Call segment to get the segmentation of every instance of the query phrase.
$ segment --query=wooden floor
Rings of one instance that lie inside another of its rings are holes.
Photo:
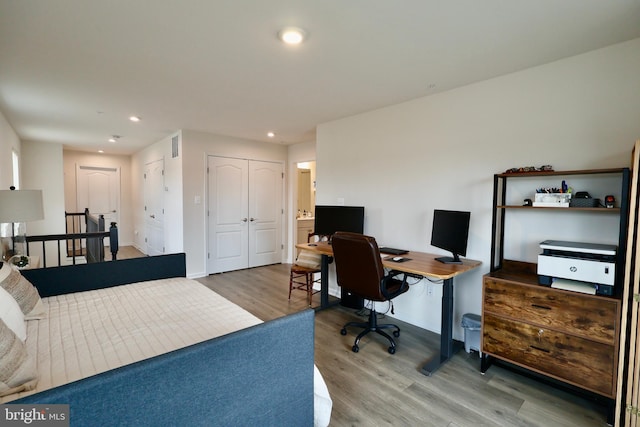
[[[125,259],[142,257],[147,256],[133,246],[121,246],[118,248],[117,259]],[[106,257],[110,259],[110,253]]]
[[[353,330],[343,337],[339,332],[343,324],[358,318],[354,310],[338,306],[316,313],[315,362],[324,377],[333,401],[332,426],[446,426],[450,427],[479,426],[581,426],[606,426],[605,408],[599,404],[518,374],[499,366],[492,366],[484,376],[479,373],[480,360],[477,353],[466,354],[463,349],[431,377],[420,374],[419,368],[439,347],[439,335],[401,322],[396,322],[402,331],[397,341],[397,353],[391,356],[387,351],[388,345],[377,334],[370,334],[361,340],[359,354],[351,351],[355,334]],[[291,301],[287,300],[289,265],[283,264],[212,275],[197,280],[265,321],[306,308],[306,294],[302,291],[294,291]],[[316,305],[319,298],[318,294],[313,297]]]

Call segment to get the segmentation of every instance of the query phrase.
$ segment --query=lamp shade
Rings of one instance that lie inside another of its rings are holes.
[[[0,223],[19,222],[25,222],[44,219],[42,190],[0,190]]]

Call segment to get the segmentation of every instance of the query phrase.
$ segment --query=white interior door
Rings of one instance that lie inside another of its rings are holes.
[[[145,232],[146,254],[152,256],[164,253],[164,161],[161,159],[145,165],[144,180],[145,222]]]
[[[105,226],[108,230],[111,222],[119,223],[120,187],[120,168],[100,167],[76,164],[76,185],[77,209],[82,212],[86,207],[92,215],[104,215],[105,221]]]
[[[283,212],[282,201],[283,166],[279,163],[259,161],[249,161],[249,267],[253,267],[277,263],[281,261],[282,248],[281,243],[281,228]]]
[[[248,160],[208,156],[208,235],[208,270],[209,274],[240,269],[248,267],[248,169]]]
[[[283,181],[282,164],[278,163],[209,156],[208,161],[208,246],[209,250],[207,270],[210,274],[281,262],[282,254],[282,193]]]

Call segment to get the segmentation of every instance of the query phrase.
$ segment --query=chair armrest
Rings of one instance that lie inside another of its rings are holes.
[[[407,273],[400,271],[395,270],[391,270],[388,274],[384,276],[381,282],[381,293],[389,300],[402,293],[406,292],[408,289],[407,277],[408,277]],[[401,283],[400,288],[396,292],[390,293],[389,292],[387,284],[390,280],[400,281]],[[403,277],[400,279],[396,278],[399,276]]]

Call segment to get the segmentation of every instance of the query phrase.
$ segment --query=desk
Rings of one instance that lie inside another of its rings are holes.
[[[423,374],[430,375],[451,358],[463,345],[459,342],[455,342],[452,337],[453,321],[453,304],[454,300],[453,283],[454,277],[479,267],[482,262],[463,258],[463,264],[445,264],[435,260],[435,258],[442,255],[411,251],[401,256],[411,260],[403,262],[395,262],[391,260],[393,256],[388,256],[382,260],[384,267],[394,270],[443,280],[441,337],[440,354],[433,357],[421,368]],[[317,252],[322,255],[321,272],[321,309],[329,307],[328,294],[328,266],[334,253],[331,245],[324,241],[313,244],[304,243],[296,245],[297,248]]]

